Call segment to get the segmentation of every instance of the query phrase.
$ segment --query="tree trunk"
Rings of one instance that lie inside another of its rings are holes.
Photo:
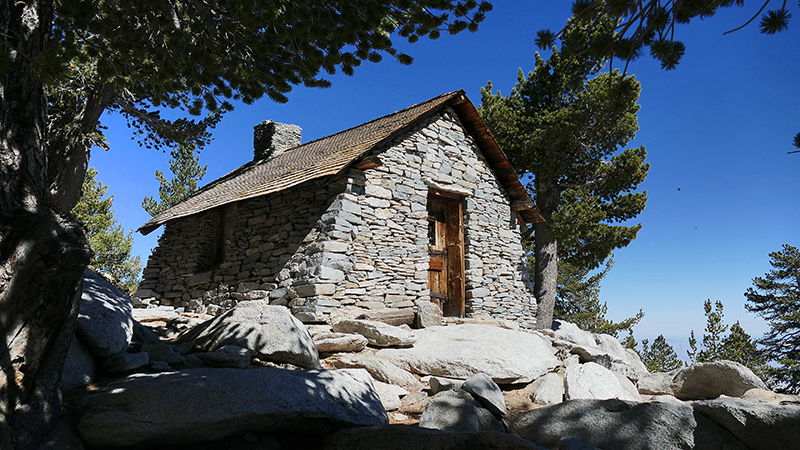
[[[61,211],[67,212],[72,210],[78,202],[89,161],[92,144],[85,136],[96,130],[100,116],[112,102],[115,92],[113,86],[105,85],[100,88],[85,86],[86,94],[79,99],[80,104],[74,105],[74,111],[63,112],[57,117],[63,120],[50,120],[47,140],[48,178],[54,205]]]
[[[535,178],[536,188],[536,203],[546,222],[534,224],[534,254],[535,258],[534,275],[534,294],[537,300],[536,329],[551,329],[552,325],[556,296],[558,273],[557,265],[558,261],[557,246],[557,239],[552,233],[552,214],[557,210],[560,199],[560,192],[557,186],[548,183],[540,176]]]
[[[555,306],[558,273],[557,268],[557,242],[551,233],[551,225],[547,223],[535,224],[535,243],[534,247],[535,261],[534,286],[534,294],[537,300],[536,329],[548,329],[552,328],[554,306]]]
[[[83,227],[71,214],[58,212],[54,206],[48,188],[45,150],[47,102],[43,83],[33,70],[49,39],[53,13],[53,3],[47,0],[23,2],[0,0],[0,47],[12,49],[12,62],[0,75],[0,448],[33,449],[60,414],[60,395],[58,389],[61,369],[74,330],[82,271],[88,261],[90,252]]]

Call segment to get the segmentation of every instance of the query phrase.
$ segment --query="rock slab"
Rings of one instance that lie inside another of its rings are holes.
[[[712,399],[724,395],[732,397],[741,397],[744,393],[753,388],[767,389],[765,384],[748,368],[738,363],[724,360],[707,363],[696,363],[687,368],[680,371],[674,377],[673,382],[676,397],[683,400],[704,399]]]
[[[430,400],[420,418],[419,427],[451,432],[496,431],[503,432],[504,426],[491,412],[481,406],[470,393],[460,389],[454,389],[439,393]]]
[[[535,403],[543,405],[552,405],[560,403],[564,400],[564,383],[560,376],[556,373],[549,373],[544,376],[536,380],[525,389],[529,394],[531,400]]]
[[[788,449],[800,447],[800,405],[781,405],[773,402],[750,399],[723,397],[718,399],[694,402],[692,406],[696,413],[708,419],[726,429],[751,450]]]
[[[573,365],[567,368],[565,372],[565,398],[569,400],[582,399],[597,399],[602,400],[614,398],[639,402],[642,400],[635,387],[630,381],[618,377],[611,371],[593,362],[583,364]],[[622,385],[626,381],[630,386]]]
[[[400,367],[418,374],[460,379],[465,379],[474,374],[483,373],[487,375],[499,384],[528,383],[557,367],[561,364],[547,338],[537,333],[516,331],[489,325],[475,324],[464,324],[428,328],[416,330],[417,341],[411,349],[381,349],[376,352],[376,356],[390,360]]]
[[[289,363],[303,368],[316,369],[320,368],[319,354],[308,331],[302,323],[292,315],[287,308],[277,305],[270,305],[260,301],[243,301],[232,309],[210,321],[201,324],[178,337],[179,342],[194,341],[196,346],[207,352],[212,352],[228,344],[236,345],[255,351],[259,359],[281,363]]]
[[[695,448],[693,432],[697,426],[691,406],[685,404],[665,403],[637,403],[614,399],[610,400],[571,400],[555,405],[518,414],[506,419],[510,433],[549,448],[557,448],[562,437],[568,436],[578,439],[588,445],[603,449],[648,450],[681,450]]]
[[[333,333],[323,332],[313,336],[314,343],[319,353],[350,352],[358,352],[364,349],[368,342],[367,338],[358,334],[338,333]]]
[[[344,319],[333,324],[333,332],[342,333],[358,334],[364,336],[368,341],[369,345],[379,347],[405,347],[412,346],[416,341],[414,334],[410,331],[401,327],[389,325],[385,323],[377,321],[358,319]]]
[[[337,358],[328,360],[335,368],[363,368],[376,380],[391,384],[415,391],[420,391],[423,387],[422,383],[410,373],[387,360],[368,355],[356,354],[343,354]]]
[[[435,430],[403,425],[387,425],[375,427],[352,428],[336,432],[327,440],[323,450],[422,450],[453,450],[472,449],[495,450],[548,450],[521,438],[503,433],[490,431],[472,432],[442,432]]]
[[[503,416],[507,414],[507,410],[504,398],[502,392],[499,387],[491,378],[484,374],[476,374],[469,377],[462,385],[462,389],[472,395],[480,404],[491,412],[496,416]]]
[[[96,366],[93,357],[81,342],[79,338],[74,337],[68,351],[62,371],[61,380],[61,387],[62,391],[67,391],[88,385],[96,378]]]
[[[556,319],[553,323],[553,329],[556,339],[556,345],[564,347],[571,353],[579,356],[581,362],[596,362],[611,370],[623,374],[629,378],[635,380],[649,373],[636,352],[623,346],[617,339],[610,335],[593,333],[582,330],[574,324]]]
[[[346,373],[335,371],[307,371],[270,368],[246,369],[215,369],[199,368],[156,374],[137,374],[111,383],[82,399],[78,407],[82,412],[78,427],[83,440],[91,446],[134,446],[182,444],[216,440],[246,431],[259,432],[279,432],[283,430],[334,429],[343,426],[368,426],[388,423],[388,417],[372,385],[355,379]]]
[[[126,350],[133,334],[133,303],[131,299],[117,288],[109,283],[99,275],[87,268],[83,272],[82,293],[77,321],[76,334],[80,336],[83,342],[93,355],[103,358]]]

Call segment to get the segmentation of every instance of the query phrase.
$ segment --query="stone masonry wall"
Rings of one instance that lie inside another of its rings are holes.
[[[161,303],[184,308],[189,311],[204,311],[214,314],[235,305],[238,300],[269,297],[272,302],[287,304],[289,295],[288,289],[279,285],[281,280],[289,278],[289,264],[301,247],[316,240],[317,227],[321,214],[329,204],[331,185],[320,188],[308,181],[289,192],[273,194],[236,203],[232,238],[228,241],[225,261],[220,264],[213,264],[214,242],[219,231],[219,208],[169,223],[150,257],[141,282],[139,296],[156,296]]]
[[[348,275],[348,293],[363,295],[358,305],[369,307],[405,307],[428,298],[427,281],[428,257],[427,246],[427,196],[430,189],[461,195],[465,198],[464,213],[466,312],[468,317],[483,312],[500,319],[514,320],[527,327],[535,326],[536,301],[526,285],[528,280],[516,214],[510,210],[508,198],[470,136],[466,135],[455,114],[449,110],[419,126],[378,153],[383,165],[365,172],[364,194],[358,200],[364,222],[354,242],[352,251],[356,258],[353,272]]]
[[[516,321],[529,328],[535,324],[535,300],[526,286],[527,278],[516,215],[509,207],[509,200],[470,137],[466,136],[455,114],[448,109],[375,152],[383,164],[367,171],[353,169],[324,183],[313,180],[288,191],[237,203],[235,225],[225,261],[216,267],[208,262],[220,221],[219,209],[169,223],[145,271],[140,294],[154,294],[163,303],[216,313],[240,300],[262,298],[288,307],[303,321],[325,320],[332,311],[342,308],[413,308],[418,302],[428,300],[427,196],[430,189],[464,196],[465,276],[467,317],[486,312],[496,318]]]

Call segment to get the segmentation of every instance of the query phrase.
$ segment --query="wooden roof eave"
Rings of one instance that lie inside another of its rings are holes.
[[[546,222],[519,179],[515,169],[511,166],[510,162],[472,103],[462,90],[460,95],[449,101],[448,105],[455,111],[464,126],[475,141],[497,178],[506,190],[510,198],[512,210],[517,211],[527,223],[539,223]]]

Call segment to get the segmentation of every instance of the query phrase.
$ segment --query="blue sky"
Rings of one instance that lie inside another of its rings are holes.
[[[722,33],[747,21],[755,5],[723,11],[713,17],[678,29],[678,35],[687,45],[686,55],[676,70],[666,72],[648,56],[631,64],[628,71],[642,83],[638,134],[630,146],[645,145],[651,167],[643,187],[648,193],[647,209],[635,220],[644,225],[638,237],[629,247],[615,251],[615,265],[603,283],[600,299],[608,304],[610,318],[623,319],[643,308],[646,318],[635,328],[637,339],[666,335],[676,347],[682,347],[691,329],[700,335],[705,324],[702,306],[705,299],[723,301],[728,322],[740,321],[748,333],[758,337],[768,329],[763,322],[744,310],[744,292],[751,283],[751,279],[769,271],[768,253],[779,250],[782,244],[800,245],[800,155],[787,155],[793,135],[800,131],[800,25],[795,18],[788,31],[774,36],[761,35],[755,25],[723,37]],[[412,66],[403,66],[388,58],[378,64],[365,63],[352,77],[333,75],[331,89],[295,88],[285,105],[263,99],[252,105],[238,105],[214,131],[214,141],[201,152],[201,163],[209,165],[205,184],[252,159],[252,126],[267,119],[301,125],[304,142],[354,126],[449,91],[464,89],[474,104],[480,104],[480,89],[489,80],[506,95],[515,83],[518,67],[528,72],[533,66],[535,32],[543,28],[560,29],[569,16],[569,1],[497,1],[478,32],[421,41],[415,44],[397,43],[400,49],[416,58]],[[115,198],[116,217],[126,229],[136,229],[150,217],[140,206],[144,196],[157,194],[156,169],[168,172],[168,154],[138,147],[121,117],[103,116],[111,151],[94,150],[90,162]],[[145,260],[156,243],[157,231],[148,236],[135,235],[134,252]]]

